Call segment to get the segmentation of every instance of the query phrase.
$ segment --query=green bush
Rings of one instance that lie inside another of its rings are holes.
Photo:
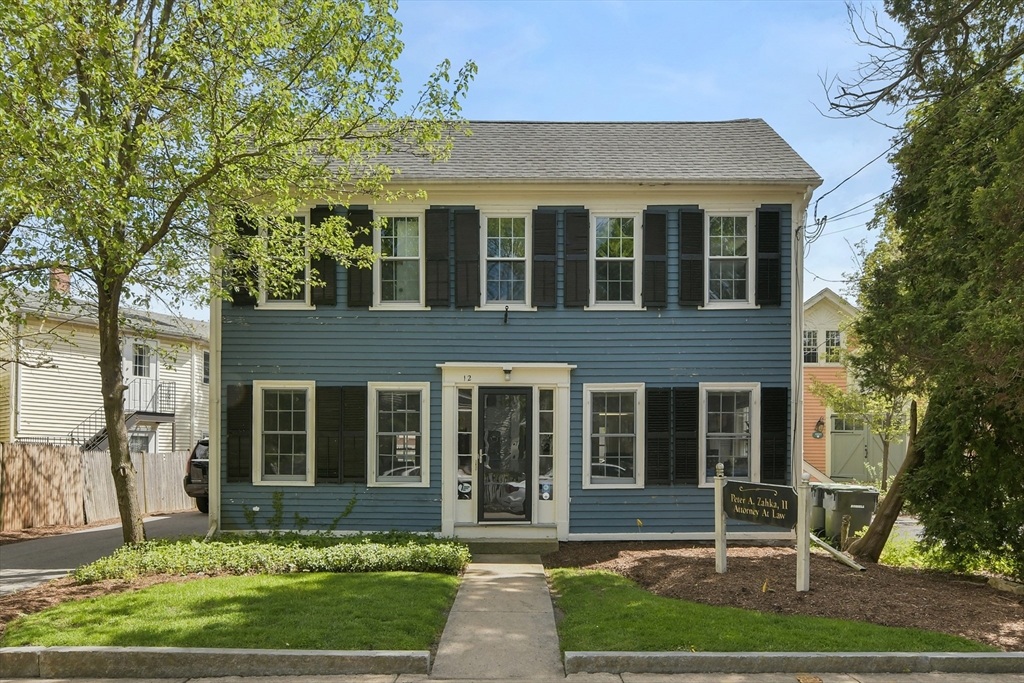
[[[362,572],[407,571],[458,574],[468,563],[471,555],[464,544],[398,533],[338,538],[324,535],[289,535],[246,537],[208,541],[197,538],[152,541],[120,548],[110,555],[76,570],[73,577],[82,584],[105,579],[131,579],[142,575],[203,573],[252,574],[273,574],[295,572]]]
[[[969,557],[965,555],[951,555],[938,545],[929,546],[913,539],[891,535],[885,546],[879,559],[880,564],[898,567],[905,567],[959,573],[974,573],[983,572],[1008,576],[1012,576],[1014,567],[1007,557],[980,552]]]

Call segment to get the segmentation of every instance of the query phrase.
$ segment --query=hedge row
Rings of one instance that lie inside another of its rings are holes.
[[[322,539],[305,541],[294,539],[286,542],[276,539],[239,539],[206,541],[195,539],[149,541],[141,544],[121,547],[111,555],[77,569],[73,577],[82,584],[107,579],[131,579],[142,575],[203,573],[214,574],[270,574],[296,572],[354,572],[409,571],[457,574],[469,563],[470,555],[466,545],[449,541],[409,541],[394,543],[381,542],[367,538],[357,542],[347,541],[325,544]]]

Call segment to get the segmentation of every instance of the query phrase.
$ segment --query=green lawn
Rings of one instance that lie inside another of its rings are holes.
[[[8,647],[30,645],[53,646],[129,646],[218,647],[285,649],[428,649],[440,636],[460,581],[456,576],[428,573],[393,572],[349,574],[309,573],[225,577],[156,585],[147,589],[64,603],[10,623],[1,645]]]
[[[806,651],[820,652],[909,651],[997,651],[992,647],[958,637],[932,632],[816,617],[776,615],[735,608],[716,607],[657,596],[638,587],[635,583],[614,573],[568,569],[551,569],[550,574],[559,597],[556,602],[565,615],[558,627],[562,651],[677,651],[722,652],[762,651],[769,652]]]

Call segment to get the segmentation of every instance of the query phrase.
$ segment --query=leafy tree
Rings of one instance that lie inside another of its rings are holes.
[[[15,302],[23,288],[38,285],[51,267],[62,267],[87,284],[98,311],[102,399],[125,542],[145,539],[124,420],[121,361],[122,305],[146,305],[152,295],[173,304],[210,295],[227,296],[236,285],[265,286],[275,293],[291,288],[309,256],[328,255],[344,265],[367,265],[372,254],[354,248],[347,221],[337,217],[313,227],[290,222],[299,198],[343,206],[354,192],[389,199],[399,193],[384,190],[403,152],[443,160],[450,151],[451,135],[461,129],[459,104],[476,69],[470,62],[453,76],[446,61],[439,66],[406,113],[396,110],[402,93],[395,63],[402,49],[393,0],[148,0],[101,2],[90,0],[0,0],[0,272],[4,301]],[[236,229],[237,218],[264,227],[261,238],[241,236]],[[226,282],[210,280],[210,252],[216,268],[230,265]]]
[[[809,390],[815,395],[822,399],[825,405],[835,413],[854,418],[866,424],[872,433],[880,438],[883,449],[882,456],[881,489],[885,491],[889,477],[889,453],[891,443],[900,443],[907,430],[909,399],[907,394],[889,395],[878,392],[867,392],[855,385],[844,390],[834,384],[822,382],[815,377],[812,381]]]
[[[996,0],[971,2],[887,0],[886,10],[907,35],[900,41],[877,31],[865,42],[874,52],[855,79],[833,91],[832,108],[846,115],[862,115],[882,103],[909,111],[891,160],[896,172],[894,187],[878,209],[877,222],[883,230],[858,279],[861,314],[852,327],[872,371],[860,373],[861,386],[882,390],[894,380],[909,382],[930,400],[919,431],[912,424],[907,458],[867,534],[850,547],[850,551],[876,561],[905,495],[925,523],[925,541],[955,553],[1001,553],[1022,559],[1020,530],[1024,524],[1024,444],[1018,426],[1024,414],[1024,212],[1024,93],[1021,82],[1024,54],[1024,4]],[[895,375],[878,372],[887,366],[897,370]]]

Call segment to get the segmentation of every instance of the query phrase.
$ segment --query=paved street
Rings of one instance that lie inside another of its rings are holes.
[[[53,536],[0,546],[0,595],[30,588],[46,581],[65,576],[69,571],[109,554],[123,543],[121,524],[116,524],[57,536]],[[184,535],[205,535],[208,530],[208,516],[196,511],[150,517],[144,521],[148,538],[163,538]]]

